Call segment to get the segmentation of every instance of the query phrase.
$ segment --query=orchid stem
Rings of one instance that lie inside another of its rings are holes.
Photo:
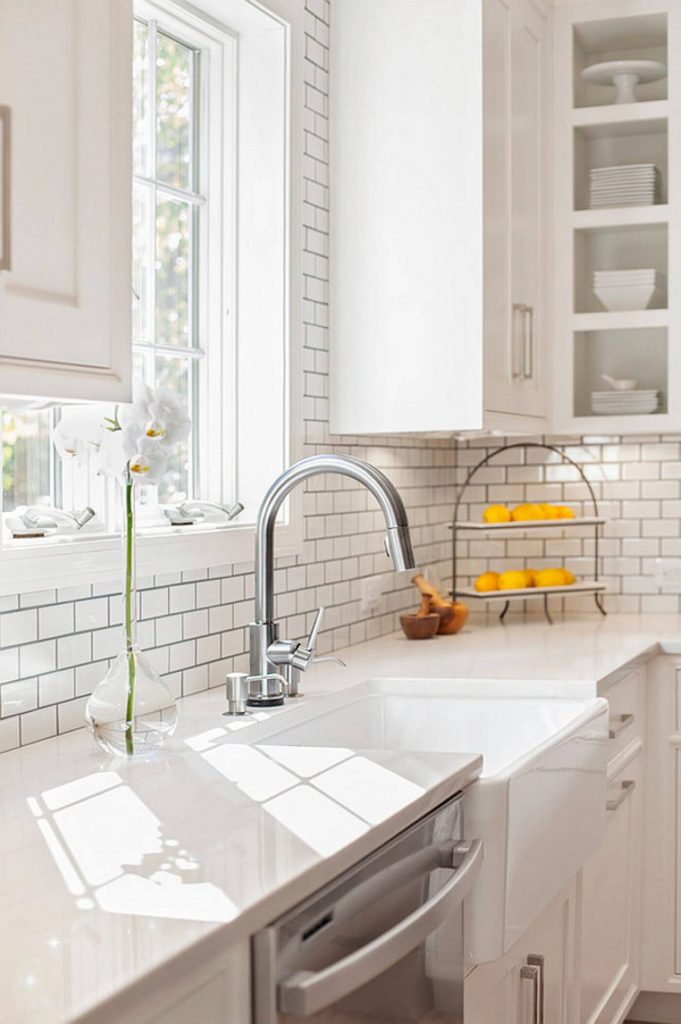
[[[128,690],[126,712],[126,753],[134,756],[134,736],[133,731],[135,692],[136,669],[133,628],[133,603],[134,511],[133,482],[128,474],[125,483],[125,586],[124,607],[126,651],[128,662]]]

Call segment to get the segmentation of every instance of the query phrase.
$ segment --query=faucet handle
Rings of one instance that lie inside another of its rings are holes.
[[[326,609],[323,606],[318,608],[309,636],[306,642],[306,648],[309,652],[314,653],[316,649],[318,635],[323,617]]]

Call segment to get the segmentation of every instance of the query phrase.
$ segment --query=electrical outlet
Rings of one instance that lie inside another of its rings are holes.
[[[655,564],[655,580],[658,588],[666,593],[681,593],[681,559],[677,558],[657,558]]]
[[[382,601],[383,587],[383,582],[381,576],[363,577],[360,584],[360,611],[363,613],[374,613],[380,610]]]

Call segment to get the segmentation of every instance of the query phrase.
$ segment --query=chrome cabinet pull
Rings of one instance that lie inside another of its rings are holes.
[[[11,193],[11,115],[10,106],[0,105],[0,185],[1,189],[0,204],[0,270],[11,270],[11,213],[10,209]]]
[[[609,739],[616,739],[621,733],[634,724],[635,720],[635,715],[631,713],[625,713],[610,719],[609,732]]]
[[[544,955],[538,954],[529,954],[527,958],[527,965],[530,967],[535,967],[539,970],[538,986],[537,1019],[537,1024],[544,1024],[545,1014],[545,959]]]
[[[534,376],[534,311],[532,306],[525,306],[523,310],[523,378],[527,380],[532,380]]]
[[[624,780],[621,784],[621,786],[615,787],[618,790],[617,795],[611,798],[607,798],[606,803],[606,810],[609,812],[614,812],[628,799],[636,788],[636,784],[635,780]]]
[[[526,314],[527,308],[524,304],[514,303],[512,307],[511,336],[511,375],[514,380],[521,379],[524,374],[524,348],[525,344],[524,339]],[[522,352],[519,352],[517,324],[518,316],[522,316],[523,328]]]
[[[529,963],[521,967],[520,973],[521,981],[529,981],[532,989],[532,1014],[530,1018],[530,1024],[540,1024],[540,983],[541,971],[538,965],[530,965]]]

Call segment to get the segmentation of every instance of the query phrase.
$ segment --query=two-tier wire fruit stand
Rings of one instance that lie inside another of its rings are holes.
[[[599,544],[601,527],[606,521],[599,513],[598,503],[592,486],[581,466],[556,446],[538,442],[519,442],[494,449],[471,468],[457,494],[452,525],[452,600],[463,598],[484,601],[504,601],[499,620],[503,621],[512,600],[542,599],[546,618],[549,623],[553,623],[549,608],[549,596],[555,595],[593,593],[596,606],[602,615],[607,615],[602,598],[607,585],[599,578],[600,558]],[[564,530],[579,528],[590,528],[593,532],[593,579],[578,580],[574,583],[548,587],[531,587],[519,589],[504,589],[481,592],[472,587],[460,586],[458,576],[458,543],[462,532],[480,533],[494,535],[502,532],[535,531],[556,528]],[[540,449],[557,454],[563,463],[574,467],[588,492],[592,514],[570,519],[525,520],[500,523],[477,522],[460,519],[460,509],[467,489],[478,472],[498,456],[515,449]]]

